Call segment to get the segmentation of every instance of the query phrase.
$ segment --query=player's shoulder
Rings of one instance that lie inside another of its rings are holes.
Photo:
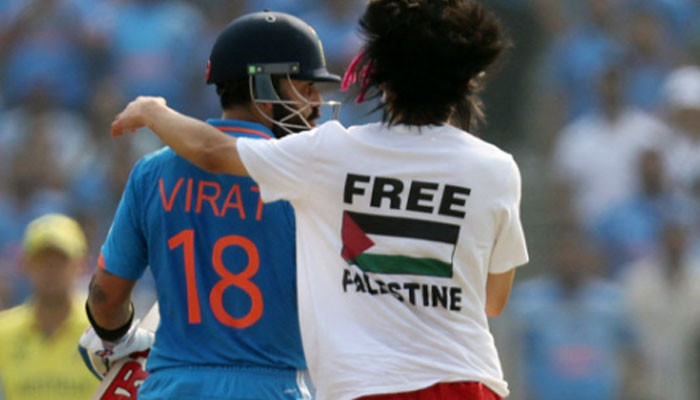
[[[174,158],[178,156],[170,147],[166,146],[151,152],[145,155],[137,162],[137,166],[140,166],[140,168],[147,168],[150,166],[156,165]]]
[[[167,165],[179,156],[173,151],[173,150],[166,146],[142,156],[135,164],[132,170],[132,177],[139,178],[161,168],[165,165]]]

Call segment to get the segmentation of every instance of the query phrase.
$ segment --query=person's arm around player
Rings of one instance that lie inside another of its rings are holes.
[[[205,122],[181,114],[167,106],[163,98],[141,96],[130,103],[115,119],[111,127],[111,133],[113,137],[120,136],[126,132],[132,132],[142,127],[147,127],[155,133],[177,153],[200,168],[212,173],[224,173],[236,175],[249,175],[239,156],[236,147],[237,138],[225,134]]]
[[[177,153],[197,166],[212,173],[225,173],[237,175],[249,175],[236,148],[236,138],[225,134],[202,121],[184,115],[168,107],[163,98],[141,96],[130,103],[114,120],[111,127],[112,137],[122,136],[125,132],[132,132],[143,127],[149,128]],[[487,294],[485,310],[488,316],[493,317],[500,315],[506,305],[512,287],[515,271],[514,269],[502,274],[489,274],[487,282]]]

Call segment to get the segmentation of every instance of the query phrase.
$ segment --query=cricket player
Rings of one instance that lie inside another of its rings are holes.
[[[307,399],[312,397],[301,373],[306,367],[298,324],[295,258],[295,218],[288,202],[261,203],[259,185],[249,177],[206,173],[166,147],[141,159],[131,173],[90,285],[87,312],[92,325],[81,340],[89,363],[102,373],[115,359],[150,346],[147,334],[135,326],[130,298],[134,285],[149,264],[155,279],[161,319],[147,364],[150,375],[139,390],[139,399]],[[226,136],[265,142],[314,125],[323,103],[315,86],[316,81],[340,82],[340,77],[327,72],[322,47],[314,30],[300,19],[283,13],[263,12],[241,16],[223,30],[212,48],[206,82],[216,85],[223,109],[222,119],[208,120],[211,127]],[[293,73],[294,80],[282,79]]]
[[[74,287],[85,265],[87,242],[84,231],[76,220],[62,214],[51,213],[43,215],[29,223],[25,229],[22,247],[22,259],[24,270],[32,282],[33,290],[32,296],[19,306],[0,312],[0,400],[88,400],[98,384],[88,371],[81,367],[82,362],[75,349],[75,344],[87,324],[87,319],[82,310],[85,299],[82,292],[77,292]]]
[[[511,290],[515,267],[527,263],[528,257],[519,212],[522,179],[512,156],[468,133],[468,122],[477,112],[472,94],[478,80],[508,46],[499,21],[476,2],[465,0],[370,0],[360,23],[365,39],[364,48],[347,70],[344,84],[359,83],[360,97],[383,97],[384,122],[346,128],[334,120],[311,130],[277,140],[261,141],[227,136],[208,125],[171,110],[161,98],[137,98],[112,123],[113,136],[147,125],[179,154],[204,169],[218,173],[252,176],[259,185],[262,201],[289,200],[297,217],[298,296],[304,351],[319,399],[499,399],[509,394],[486,317],[501,314]]]

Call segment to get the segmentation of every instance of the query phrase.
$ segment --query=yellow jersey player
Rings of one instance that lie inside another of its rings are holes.
[[[22,305],[0,313],[0,400],[88,400],[99,384],[84,366],[76,349],[76,343],[88,323],[83,310],[84,298],[78,299],[72,288],[80,270],[84,265],[87,247],[84,234],[77,222],[66,216],[58,214],[48,214],[31,222],[25,230],[23,249],[25,271],[29,276],[34,288],[32,297]]]

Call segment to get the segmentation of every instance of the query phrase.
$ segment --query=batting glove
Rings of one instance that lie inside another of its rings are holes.
[[[109,371],[112,366],[119,360],[126,357],[135,352],[142,352],[151,348],[155,339],[154,333],[138,327],[139,320],[136,320],[124,336],[120,339],[116,341],[107,341],[99,338],[92,326],[85,330],[79,341],[79,351],[85,364],[88,368],[98,379],[102,380]]]

